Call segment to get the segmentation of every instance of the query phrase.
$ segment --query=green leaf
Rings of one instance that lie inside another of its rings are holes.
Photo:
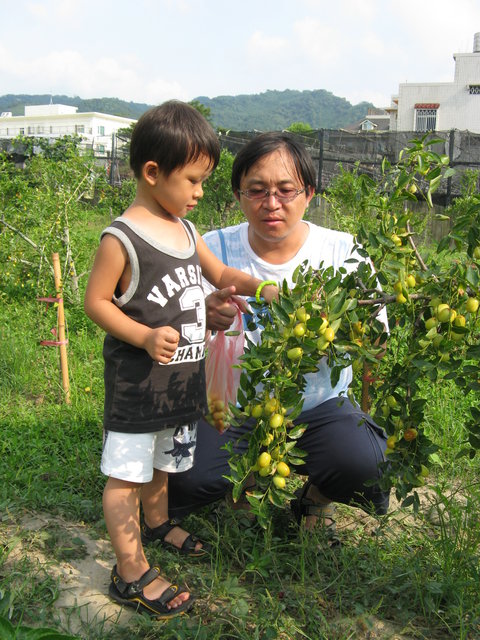
[[[332,292],[338,287],[340,283],[342,278],[340,274],[338,274],[338,275],[332,278],[325,284],[324,289],[325,293],[327,293],[327,294]]]
[[[285,500],[283,498],[281,493],[277,488],[272,485],[269,489],[268,492],[268,498],[273,505],[280,508],[284,508],[285,504]]]
[[[304,400],[302,396],[299,401],[297,403],[293,408],[292,410],[287,413],[287,417],[291,420],[295,420],[301,413],[303,406]]]
[[[293,440],[295,440],[301,437],[305,431],[306,427],[303,425],[297,425],[288,431],[288,437]]]
[[[291,464],[295,466],[299,466],[307,463],[305,461],[301,458],[293,457],[289,456],[288,459]]]
[[[480,360],[480,343],[479,345],[475,345],[471,346],[467,349],[466,358],[469,359],[473,359]]]
[[[15,640],[16,635],[15,630],[11,623],[5,617],[0,617],[0,637],[4,640]]]
[[[279,304],[274,300],[271,303],[271,307],[274,317],[278,318],[282,324],[287,326],[290,322],[290,318],[286,310]]]

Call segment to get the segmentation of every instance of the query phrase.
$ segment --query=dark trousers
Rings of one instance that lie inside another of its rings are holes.
[[[345,398],[334,398],[310,410],[303,412],[295,422],[309,425],[296,446],[308,453],[305,463],[297,468],[298,473],[307,476],[325,497],[336,502],[358,505],[370,512],[385,514],[388,508],[389,494],[380,490],[377,484],[366,486],[364,482],[380,478],[379,463],[384,460],[386,437],[383,431],[370,417]],[[229,473],[228,459],[229,455],[222,447],[228,441],[233,440],[235,444],[234,450],[238,452],[246,451],[247,444],[245,440],[235,443],[239,436],[252,426],[246,424],[239,428],[231,428],[221,435],[211,426],[202,420],[198,426],[194,466],[189,471],[169,475],[169,511],[171,517],[181,518],[198,508],[221,499],[230,489],[232,484],[222,476]]]

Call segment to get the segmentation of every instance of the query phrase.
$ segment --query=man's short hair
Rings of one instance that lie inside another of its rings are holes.
[[[189,163],[194,162],[201,156],[210,157],[212,170],[217,166],[220,155],[220,146],[217,134],[202,114],[189,104],[175,100],[171,100],[150,109],[143,114],[135,125],[132,135],[130,147],[130,165],[136,177],[140,178],[143,165],[150,160],[156,162],[161,172],[166,176]]]
[[[243,146],[236,156],[233,163],[231,179],[232,190],[235,192],[239,190],[242,177],[246,175],[254,164],[263,157],[279,150],[285,150],[291,158],[295,168],[298,177],[304,187],[316,189],[316,175],[314,166],[310,155],[304,146],[295,139],[293,135],[285,132],[267,132],[258,135],[253,138]]]

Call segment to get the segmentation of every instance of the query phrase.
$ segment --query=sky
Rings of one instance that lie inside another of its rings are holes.
[[[355,104],[366,100],[378,107],[387,107],[401,82],[452,82],[454,74],[453,53],[472,53],[474,34],[480,31],[480,0],[269,0],[60,0],[0,0],[0,94],[60,94],[83,99],[109,97],[152,105],[174,98],[188,101],[204,95],[211,98],[224,95],[257,94],[270,90],[326,90]]]

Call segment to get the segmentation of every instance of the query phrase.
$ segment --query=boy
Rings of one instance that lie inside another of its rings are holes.
[[[163,578],[158,567],[149,567],[141,544],[155,541],[192,556],[206,554],[205,545],[168,519],[168,474],[186,470],[192,466],[196,434],[196,421],[207,412],[204,368],[205,332],[205,311],[202,275],[216,287],[230,293],[253,295],[261,281],[224,265],[210,251],[191,223],[183,219],[203,195],[202,184],[217,165],[220,151],[217,136],[204,118],[192,106],[176,101],[170,101],[145,113],[135,127],[131,141],[130,164],[137,181],[136,197],[126,211],[103,232],[85,294],[85,310],[89,317],[107,332],[104,343],[105,377],[104,442],[101,469],[108,478],[104,491],[103,506],[106,524],[118,562],[112,570],[109,594],[115,601],[160,618],[183,614],[191,608],[194,599],[186,589]],[[268,302],[278,293],[276,287],[264,286],[261,293]],[[140,502],[143,508],[144,524],[140,527]]]

